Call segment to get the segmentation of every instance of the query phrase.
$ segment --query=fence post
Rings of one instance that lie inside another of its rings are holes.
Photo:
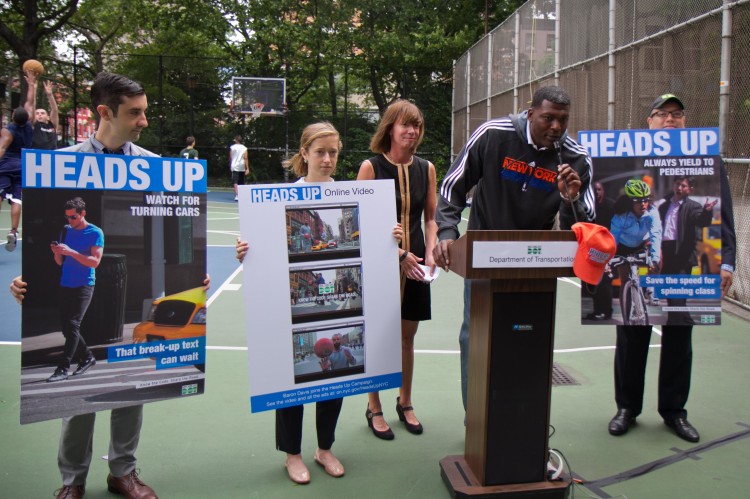
[[[560,83],[559,69],[560,67],[560,50],[561,22],[560,18],[561,14],[561,0],[556,0],[555,5],[555,26],[554,35],[555,39],[554,56],[554,71],[553,76],[555,85],[559,87]]]
[[[161,54],[158,56],[159,76],[158,82],[159,90],[159,104],[158,108],[159,124],[159,155],[164,156],[163,140],[164,126],[163,128],[164,120],[164,107],[163,84],[164,71],[163,70],[163,57]]]
[[[520,46],[520,16],[517,10],[513,15],[515,16],[515,22],[514,45],[515,43],[514,52],[514,77],[513,110],[514,113],[519,110],[519,101],[518,103],[519,93],[518,89],[519,81],[519,68]]]
[[[730,6],[730,0],[723,0],[722,27],[722,37],[720,71],[719,120],[720,156],[726,156],[728,145],[728,132],[727,134],[729,115],[730,93],[731,63],[732,37],[732,12]]]
[[[471,80],[470,76],[471,70],[471,57],[472,53],[470,49],[467,54],[467,62],[466,62],[464,74],[466,90],[466,114],[465,135],[463,143],[467,143],[470,136],[471,118],[471,107],[470,90]]]
[[[492,64],[494,31],[485,35],[487,46],[486,76],[487,80],[486,87],[487,87],[486,102],[486,112],[485,121],[492,119],[491,105],[492,89]]]
[[[607,112],[607,128],[612,131],[615,126],[615,113],[616,107],[615,103],[616,93],[616,66],[615,62],[616,58],[614,52],[616,48],[616,4],[617,0],[609,0],[609,38],[608,71],[608,93],[607,97],[608,101]]]
[[[78,92],[77,69],[77,52],[78,48],[77,45],[73,47],[73,115],[74,125],[73,136],[73,140],[74,144],[78,144]]]

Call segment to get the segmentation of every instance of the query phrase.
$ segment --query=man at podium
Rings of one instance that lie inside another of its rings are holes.
[[[566,133],[571,101],[565,90],[556,86],[542,87],[534,93],[530,108],[522,113],[488,121],[476,129],[448,171],[440,188],[436,220],[438,224],[438,243],[433,251],[436,264],[446,270],[450,269],[448,248],[459,236],[458,226],[469,190],[476,185],[468,226],[468,230],[552,230],[559,212],[561,229],[569,229],[575,221],[589,222],[594,219],[595,197],[590,185],[592,174],[592,163],[585,149]],[[466,279],[464,291],[464,314],[459,336],[461,359],[462,397],[465,410],[467,405],[469,322],[471,281]]]

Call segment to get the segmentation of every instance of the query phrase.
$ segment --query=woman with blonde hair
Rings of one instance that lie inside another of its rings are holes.
[[[437,235],[437,225],[435,221],[436,203],[436,175],[434,164],[414,155],[424,136],[424,121],[422,113],[416,105],[406,100],[396,100],[387,108],[371,141],[370,150],[378,155],[362,162],[357,180],[394,179],[396,189],[397,219],[407,237],[402,238],[398,252],[401,280],[401,333],[402,383],[396,403],[396,409],[399,419],[410,433],[419,434],[423,433],[423,426],[416,417],[412,405],[412,387],[414,363],[414,339],[420,321],[431,319],[430,294],[429,284],[424,282],[425,272],[420,264],[427,266],[431,275],[436,266],[432,255]],[[376,437],[387,440],[393,439],[394,435],[383,416],[379,392],[370,392],[366,414],[367,422]],[[422,217],[424,222],[424,233],[422,229]]]
[[[296,183],[333,182],[331,175],[335,172],[341,144],[338,131],[329,122],[319,122],[306,126],[300,139],[300,150],[284,165],[299,177]],[[285,464],[289,478],[296,483],[303,484],[310,483],[310,474],[301,456],[302,429],[304,406],[300,405],[276,410],[276,449],[287,453]],[[342,405],[343,398],[337,398],[316,403],[316,424],[318,447],[314,455],[314,461],[325,469],[328,474],[334,477],[344,476],[344,467],[330,450],[335,440],[335,429]],[[248,251],[249,243],[238,239],[236,248],[238,261],[242,262]],[[401,239],[401,229],[398,225],[393,232],[394,237]]]

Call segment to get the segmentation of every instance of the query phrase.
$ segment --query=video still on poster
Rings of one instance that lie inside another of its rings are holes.
[[[300,383],[325,379],[336,378],[365,372],[365,346],[364,325],[362,321],[353,322],[294,329],[292,333],[292,345],[294,356],[294,365],[295,383]]]
[[[206,294],[203,285],[206,273],[206,161],[169,158],[27,150],[23,154],[24,235],[22,273],[28,287],[22,307],[21,420],[22,424],[201,394],[204,390],[206,319]]]
[[[286,208],[287,231],[289,235],[289,263],[293,263],[343,259],[360,257],[359,234],[355,229],[348,237],[340,238],[337,222],[341,220],[355,228],[359,227],[359,211],[358,204],[354,204],[321,205],[312,209],[302,206],[291,206]]]
[[[243,262],[243,282],[247,331],[251,412],[258,412],[398,387],[401,383],[401,371],[400,346],[400,293],[397,242],[392,233],[396,220],[394,184],[389,179],[380,181],[259,185],[239,187],[241,239],[249,242],[249,250]]]
[[[323,266],[303,267],[290,269],[289,276],[292,323],[314,322],[351,317],[358,317],[363,315],[363,298],[362,267],[360,263],[348,263],[334,266],[327,265]]]
[[[589,152],[593,161],[597,217],[595,223],[608,227],[617,242],[617,249],[598,287],[583,285],[581,302],[582,324],[653,325],[717,325],[721,323],[720,267],[721,263],[721,203],[719,139],[718,128],[598,131],[579,132],[579,141]]]

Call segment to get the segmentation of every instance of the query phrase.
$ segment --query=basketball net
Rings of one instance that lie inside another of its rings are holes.
[[[251,106],[251,117],[252,119],[256,119],[260,116],[262,111],[264,107],[264,103],[253,103]]]

